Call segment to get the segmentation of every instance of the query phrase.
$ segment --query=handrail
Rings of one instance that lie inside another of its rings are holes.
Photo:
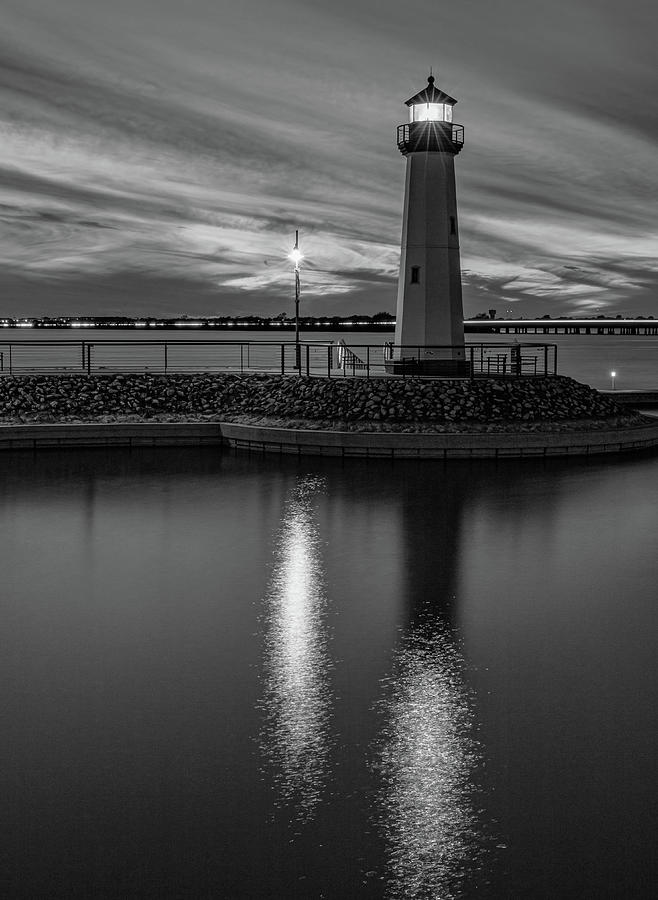
[[[557,374],[557,344],[479,342],[453,347],[448,345],[398,346],[391,343],[377,344],[351,344],[320,341],[301,341],[301,370],[296,363],[296,346],[295,342],[259,341],[138,340],[20,340],[4,341],[0,340],[0,376],[80,373],[89,374],[111,374],[129,372],[147,372],[155,374],[198,372],[270,373],[362,377],[385,376],[504,377],[524,375],[548,376]]]

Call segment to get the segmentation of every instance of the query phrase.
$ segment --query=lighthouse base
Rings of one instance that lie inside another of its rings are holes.
[[[415,357],[403,357],[399,359],[387,361],[385,365],[385,371],[389,374],[407,376],[462,377],[470,377],[472,373],[470,360],[460,359],[419,359]]]

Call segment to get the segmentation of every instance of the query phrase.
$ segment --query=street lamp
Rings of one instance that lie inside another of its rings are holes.
[[[301,354],[299,328],[299,312],[300,290],[300,271],[299,267],[303,256],[299,248],[299,243],[298,230],[295,231],[295,243],[294,247],[290,253],[288,258],[294,263],[295,283],[295,367],[301,376]]]
[[[612,389],[614,392],[615,388],[616,371],[612,371],[610,372],[612,383]]]

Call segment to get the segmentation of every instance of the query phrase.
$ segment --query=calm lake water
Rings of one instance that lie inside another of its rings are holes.
[[[190,449],[3,453],[0,478],[3,650],[0,661],[4,895],[8,897],[138,898],[646,898],[655,896],[657,709],[658,456],[500,464],[301,461]]]
[[[616,371],[616,389],[658,389],[658,336],[574,335],[472,335],[467,335],[467,343],[512,343],[515,339],[522,343],[541,343],[556,344],[558,348],[558,372],[601,389],[609,389],[611,385],[610,371]],[[294,342],[294,333],[289,331],[279,333],[251,331],[239,328],[224,331],[181,329],[173,331],[149,329],[6,329],[0,329],[0,356],[4,355],[4,368],[8,366],[8,342],[13,341],[118,341],[161,341],[173,340],[199,342],[279,341]],[[302,340],[325,342],[344,341],[348,346],[369,345],[380,346],[393,340],[393,333],[336,333],[315,331],[302,334]],[[53,357],[44,357],[36,347],[27,354],[16,352],[14,358],[21,364],[34,365],[53,364]],[[176,360],[199,358],[199,353],[192,349],[170,353],[169,365],[176,364]],[[142,349],[141,356],[156,369],[162,365],[162,354],[156,351],[147,360],[147,351]],[[76,366],[81,356],[79,352],[70,350],[70,358]],[[94,357],[100,361],[102,353],[99,349]],[[214,359],[212,352],[207,358]]]

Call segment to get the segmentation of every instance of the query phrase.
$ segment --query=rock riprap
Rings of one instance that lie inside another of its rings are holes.
[[[124,421],[128,420],[191,421],[214,420],[268,422],[279,426],[368,430],[532,430],[560,427],[578,420],[590,427],[627,424],[639,418],[588,386],[566,377],[499,379],[446,379],[436,380],[384,378],[326,378],[271,375],[221,374],[195,374],[35,375],[0,378],[0,419],[5,422]]]

